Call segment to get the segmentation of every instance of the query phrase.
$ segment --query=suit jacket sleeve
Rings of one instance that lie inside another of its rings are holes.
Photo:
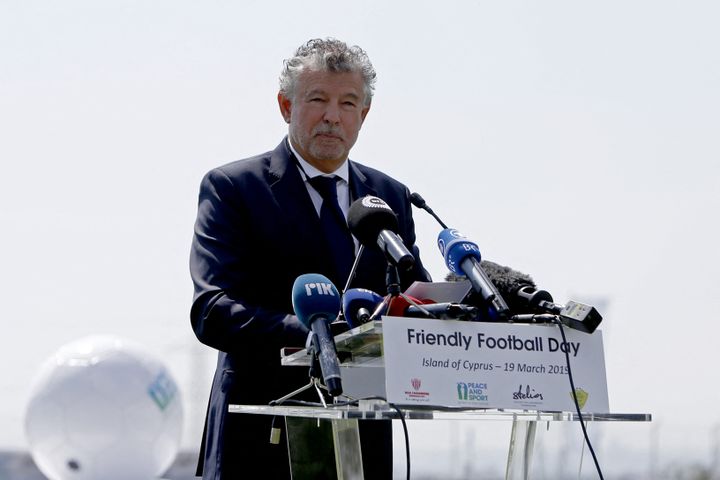
[[[262,247],[253,237],[251,213],[246,196],[239,194],[241,188],[219,168],[207,173],[201,182],[196,223],[190,258],[190,269],[194,287],[194,296],[191,311],[191,321],[195,334],[201,342],[222,351],[260,351],[277,353],[281,347],[293,345],[303,346],[308,330],[291,313],[293,308],[283,299],[290,298],[290,292],[269,292],[273,285],[267,283],[269,275],[263,268]]]

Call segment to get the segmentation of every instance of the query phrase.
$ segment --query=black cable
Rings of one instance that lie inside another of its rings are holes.
[[[363,400],[380,400],[385,402],[393,409],[397,412],[399,418],[400,418],[403,429],[405,443],[406,457],[406,479],[410,480],[411,464],[410,457],[409,434],[407,426],[405,417],[402,411],[398,406],[393,403],[388,402],[386,398],[380,396],[364,397]]]
[[[396,410],[401,421],[403,427],[405,443],[406,455],[406,479],[410,480],[410,454],[409,439],[408,430],[406,422],[404,415],[399,407],[392,403],[386,401],[390,407]]]
[[[597,471],[600,479],[604,480],[604,478],[597,458],[593,447],[590,441],[582,414],[580,408],[577,398],[574,381],[571,369],[568,348],[564,349],[568,371],[568,376],[572,391],[572,395],[585,440],[591,453]],[[555,323],[559,326],[563,342],[568,346],[563,326],[559,319],[555,319]]]

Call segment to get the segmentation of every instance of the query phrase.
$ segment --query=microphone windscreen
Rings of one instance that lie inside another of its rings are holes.
[[[365,309],[372,313],[383,301],[383,297],[375,292],[364,288],[353,288],[347,290],[343,295],[342,306],[342,310],[346,321],[351,329],[356,327],[362,323],[357,317],[359,309]]]
[[[312,322],[318,317],[322,317],[332,321],[338,316],[340,310],[341,302],[339,292],[332,282],[326,277],[320,274],[311,274],[300,275],[295,281],[293,285],[292,296],[292,304],[296,315],[301,322],[309,328]]]
[[[480,264],[489,279],[493,284],[506,302],[512,313],[528,313],[528,308],[527,301],[516,294],[521,288],[529,286],[536,289],[536,285],[531,276],[506,266],[501,265],[487,260],[482,260]],[[459,275],[451,271],[446,276],[446,281],[461,281],[467,278],[463,275]],[[466,301],[475,304],[481,305],[482,303],[472,291]]]
[[[502,296],[511,296],[519,289],[525,286],[529,286],[536,287],[535,283],[529,275],[515,270],[509,267],[500,265],[491,261],[482,260],[481,266]]]
[[[377,197],[368,195],[353,202],[349,209],[347,218],[349,229],[362,245],[376,245],[381,231],[386,230],[398,233],[398,221],[396,215],[388,205],[381,199]]]
[[[410,200],[413,205],[418,208],[424,209],[426,205],[426,202],[423,197],[419,194],[415,192],[413,192],[410,196]]]

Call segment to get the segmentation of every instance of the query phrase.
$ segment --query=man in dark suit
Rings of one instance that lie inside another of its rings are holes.
[[[279,108],[289,126],[288,135],[274,150],[213,169],[202,180],[189,268],[195,288],[190,320],[198,340],[218,350],[218,361],[211,392],[198,470],[204,479],[247,479],[250,471],[261,470],[261,478],[277,479],[290,478],[285,438],[278,446],[269,444],[270,418],[260,415],[228,414],[228,404],[250,404],[265,405],[308,383],[307,368],[280,366],[280,348],[305,345],[309,330],[293,314],[291,295],[293,283],[300,274],[317,273],[327,276],[341,290],[347,280],[330,253],[339,247],[328,239],[319,220],[324,198],[313,186],[312,177],[334,175],[339,205],[346,215],[351,202],[368,194],[382,198],[398,216],[400,237],[417,259],[411,270],[400,272],[403,289],[416,280],[430,280],[418,257],[408,188],[387,175],[347,159],[370,107],[375,77],[374,70],[364,51],[333,39],[307,41],[285,64],[280,80]],[[392,443],[390,422],[369,421],[360,428],[365,478],[392,478]],[[365,248],[350,287],[363,287],[385,294],[387,260],[379,249]]]

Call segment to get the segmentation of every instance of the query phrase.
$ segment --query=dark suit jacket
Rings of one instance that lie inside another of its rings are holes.
[[[298,275],[317,272],[328,277],[341,290],[345,281],[336,278],[317,214],[285,139],[275,150],[214,169],[203,178],[200,189],[198,211],[190,259],[190,270],[195,289],[190,321],[198,339],[219,351],[217,367],[211,391],[199,468],[205,478],[236,478],[242,467],[247,469],[250,461],[264,470],[264,478],[286,478],[288,469],[286,446],[269,446],[270,419],[263,416],[227,414],[228,404],[266,404],[308,383],[308,368],[280,366],[280,347],[305,345],[308,330],[294,317],[291,298],[292,286]],[[383,198],[398,216],[400,236],[418,259],[412,270],[400,274],[404,289],[415,280],[430,280],[418,257],[408,189],[397,181],[374,169],[350,161],[350,192],[353,200],[369,194]],[[379,249],[366,247],[351,287],[367,288],[384,295],[386,291],[386,259]]]

